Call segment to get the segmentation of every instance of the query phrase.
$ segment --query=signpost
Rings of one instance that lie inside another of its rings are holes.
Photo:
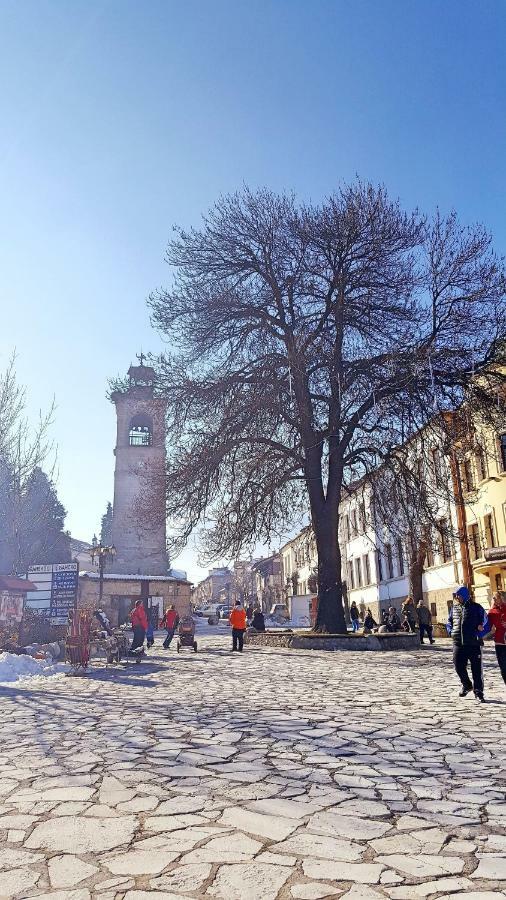
[[[27,579],[36,585],[37,590],[33,592],[27,592],[26,601],[26,609],[38,618],[47,619],[50,626],[59,626],[67,624],[69,611],[75,609],[77,604],[79,570],[77,561],[70,563],[53,564],[30,567],[27,574]]]

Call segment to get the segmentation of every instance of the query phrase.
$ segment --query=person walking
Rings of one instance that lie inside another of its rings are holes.
[[[492,597],[492,606],[488,613],[488,623],[490,627],[490,631],[494,638],[496,655],[500,671],[503,679],[506,685],[506,595],[502,592],[495,592]]]
[[[131,623],[133,630],[133,641],[130,649],[135,650],[143,646],[146,633],[148,626],[148,619],[144,608],[143,601],[140,599],[136,601],[135,606],[130,615]]]
[[[179,617],[174,605],[175,604],[171,604],[166,611],[162,623],[162,627],[165,627],[167,634],[163,644],[163,649],[169,649],[172,640],[176,629],[179,623]]]
[[[424,645],[424,635],[427,634],[430,644],[434,644],[432,621],[432,615],[430,609],[421,602],[416,608],[418,620],[420,637],[420,643]]]
[[[403,625],[406,631],[409,631],[413,633],[417,631],[417,615],[412,596],[408,596],[401,609],[401,613],[403,617]]]
[[[465,586],[460,586],[454,594],[454,602],[449,614],[447,625],[447,630],[453,641],[453,658],[455,670],[462,684],[462,689],[459,696],[463,697],[472,691],[480,702],[484,702],[484,689],[482,663],[482,637],[487,625],[487,618],[484,608],[472,599],[469,589]],[[472,682],[468,673],[468,663],[471,667]]]
[[[244,633],[246,629],[246,612],[242,606],[241,601],[237,600],[229,616],[229,621],[232,628],[232,643],[233,641],[232,652],[243,652],[243,647]]]
[[[251,622],[251,626],[257,631],[261,632],[265,632],[265,621],[264,616],[260,608],[256,608],[253,613],[253,616]]]
[[[355,601],[353,601],[350,606],[350,617],[353,633],[358,632],[360,626],[359,623],[359,610]]]

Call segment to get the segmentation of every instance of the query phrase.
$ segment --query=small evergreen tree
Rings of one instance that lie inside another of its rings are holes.
[[[71,559],[69,534],[64,530],[65,510],[58,498],[54,485],[48,477],[40,468],[36,468],[29,478],[21,499],[20,519],[18,527],[16,565],[19,572],[25,572],[30,565],[37,565],[67,562]]]
[[[112,505],[109,501],[107,504],[106,511],[101,519],[100,540],[103,546],[110,546],[112,543],[112,528],[113,510]]]

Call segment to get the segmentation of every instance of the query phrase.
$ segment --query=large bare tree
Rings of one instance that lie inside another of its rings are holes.
[[[472,370],[487,372],[505,334],[503,270],[483,227],[461,228],[455,216],[426,218],[417,212],[407,213],[380,188],[358,182],[342,189],[319,205],[298,205],[293,197],[248,190],[219,200],[196,229],[177,229],[166,256],[175,271],[172,288],[154,293],[150,300],[154,322],[166,337],[170,348],[158,363],[160,389],[168,403],[169,449],[166,504],[177,545],[185,542],[193,529],[202,524],[209,558],[236,554],[254,543],[287,531],[308,510],[318,550],[319,605],[316,628],[334,633],[345,630],[338,534],[340,496],[344,486],[390,457],[393,451],[440,410],[458,405]]]

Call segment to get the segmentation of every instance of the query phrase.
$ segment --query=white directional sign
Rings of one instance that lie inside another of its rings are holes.
[[[52,625],[62,625],[67,623],[69,610],[75,609],[77,601],[78,579],[78,562],[43,565],[30,567],[26,577],[36,586],[37,590],[27,592],[26,599],[26,608],[39,617],[48,619]]]

